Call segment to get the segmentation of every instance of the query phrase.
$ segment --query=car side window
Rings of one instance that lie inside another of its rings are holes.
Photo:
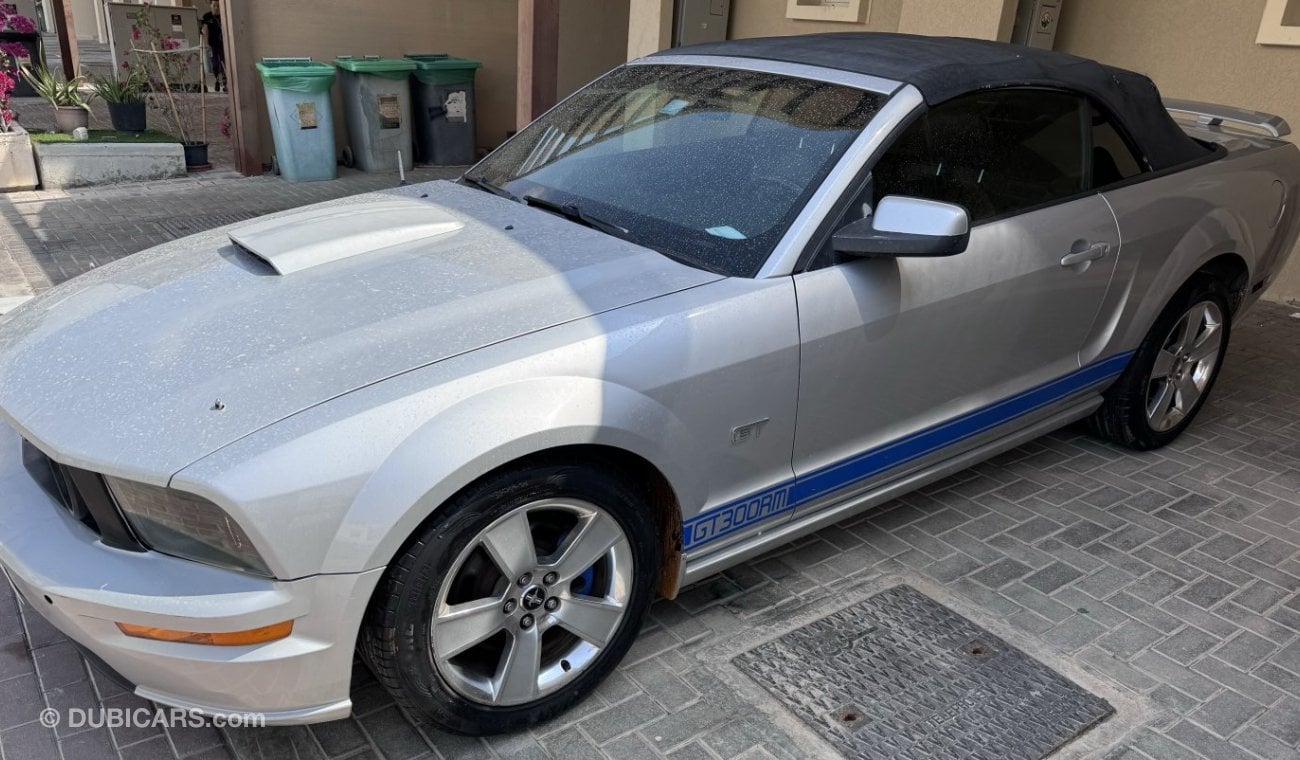
[[[1089,187],[1090,140],[1084,129],[1088,114],[1083,98],[1068,93],[1045,90],[1009,89],[969,94],[933,108],[911,125],[884,155],[874,169],[874,203],[889,195],[913,196],[958,204],[967,209],[973,222],[1014,213],[1080,193]]]
[[[1090,105],[1091,114],[1092,172],[1091,188],[1097,189],[1109,186],[1145,172],[1147,167],[1139,160],[1119,130],[1109,118],[1094,105]]]

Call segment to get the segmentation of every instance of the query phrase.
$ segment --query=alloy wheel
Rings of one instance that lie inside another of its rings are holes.
[[[1205,300],[1193,305],[1174,325],[1156,357],[1147,385],[1146,411],[1147,421],[1153,431],[1164,432],[1175,427],[1193,411],[1212,379],[1217,368],[1223,335],[1223,315],[1216,302]]]
[[[589,669],[620,628],[631,596],[634,567],[630,543],[618,521],[597,505],[570,499],[546,499],[516,508],[482,530],[459,555],[439,589],[432,624],[430,654],[440,675],[457,694],[476,702],[498,707],[530,703],[557,691]]]

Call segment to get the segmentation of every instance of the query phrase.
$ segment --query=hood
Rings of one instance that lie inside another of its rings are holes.
[[[0,412],[23,434],[66,463],[163,484],[170,475],[223,446],[304,409],[403,372],[531,332],[717,280],[719,276],[678,264],[652,251],[505,199],[445,181],[349,198],[183,239],[131,256],[63,284],[0,320]]]

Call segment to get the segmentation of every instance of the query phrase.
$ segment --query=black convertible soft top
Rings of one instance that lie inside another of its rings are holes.
[[[859,32],[745,39],[675,48],[656,54],[730,56],[790,62],[871,75],[914,85],[931,107],[967,93],[996,87],[1031,86],[1060,88],[1087,94],[1116,117],[1144,154],[1151,168],[1158,171],[1206,156],[1208,150],[1185,134],[1165,109],[1155,84],[1146,76],[1068,54],[984,40],[885,33]]]

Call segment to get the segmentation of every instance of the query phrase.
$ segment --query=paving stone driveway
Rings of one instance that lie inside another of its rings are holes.
[[[355,674],[356,718],[316,727],[218,732],[208,728],[47,730],[37,720],[41,708],[144,705],[88,667],[65,640],[0,585],[0,752],[5,760],[125,758],[565,758],[796,758],[825,756],[826,746],[729,665],[730,656],[892,583],[908,581],[1114,702],[1118,715],[1084,738],[1073,752],[1109,760],[1300,759],[1300,321],[1286,305],[1262,303],[1237,327],[1224,373],[1207,409],[1177,445],[1140,455],[1097,443],[1073,428],[1041,439],[916,493],[688,589],[675,601],[660,601],[627,663],[594,695],[565,718],[525,734],[481,740],[450,736],[411,722],[360,667]],[[0,204],[4,253],[32,291],[89,267],[167,237],[160,203],[194,220],[324,198],[328,190],[286,185],[275,179],[210,179],[168,191],[122,189]]]

